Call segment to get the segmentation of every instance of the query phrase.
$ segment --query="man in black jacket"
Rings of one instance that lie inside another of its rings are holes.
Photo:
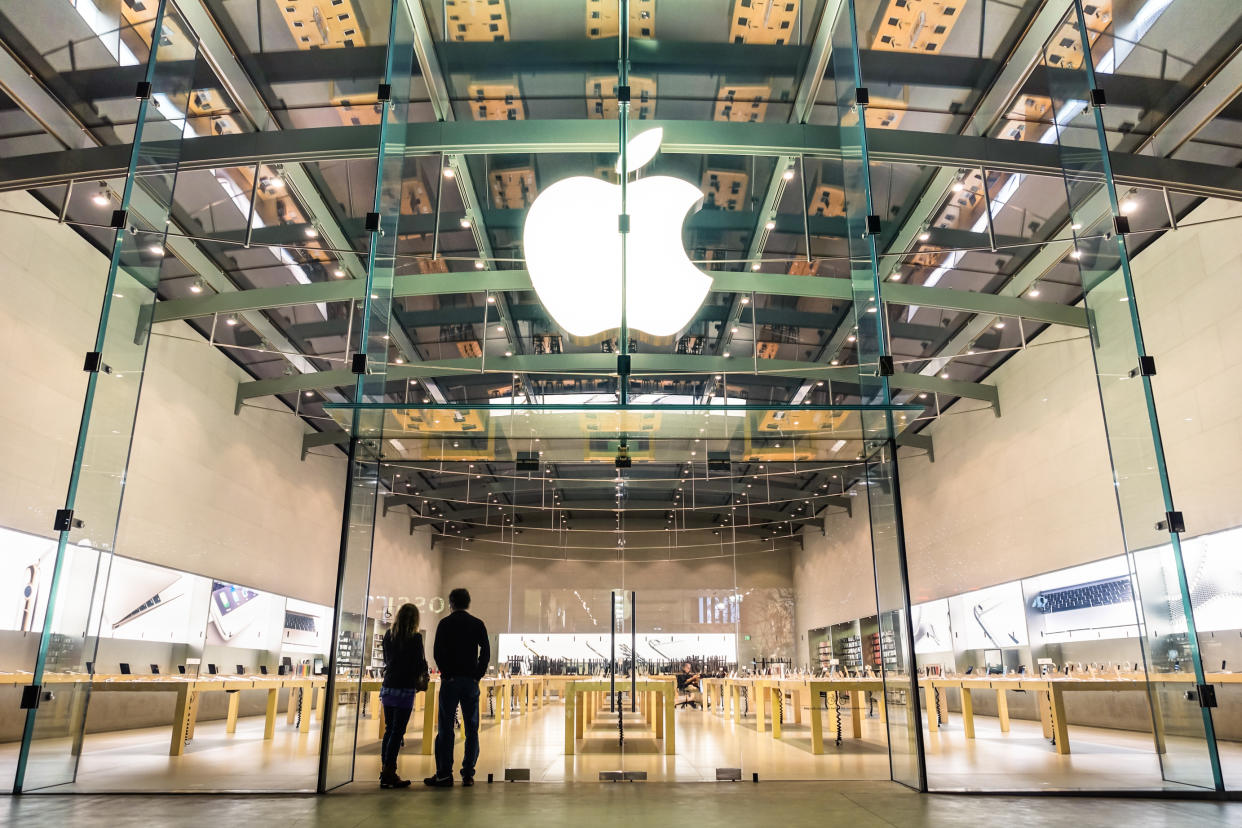
[[[479,749],[479,682],[486,674],[490,658],[489,638],[484,623],[467,612],[471,599],[467,589],[457,587],[448,594],[451,612],[438,623],[433,648],[433,657],[441,674],[438,715],[439,721],[435,747],[436,774],[423,780],[430,787],[451,787],[454,744],[454,721],[456,710],[460,704],[465,735],[464,753],[461,772],[463,786],[472,786]]]

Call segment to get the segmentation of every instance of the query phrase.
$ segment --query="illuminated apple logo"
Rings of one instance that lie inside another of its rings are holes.
[[[555,321],[572,335],[586,337],[621,326],[621,236],[617,222],[621,211],[621,186],[590,177],[576,176],[557,182],[541,193],[529,210],[524,227],[526,261],[534,289]],[[627,246],[627,324],[655,336],[672,336],[684,328],[710,291],[712,279],[693,265],[682,246],[681,229],[686,213],[704,196],[695,185],[666,175],[640,179],[627,186],[627,211],[631,217]],[[627,174],[643,166],[657,153],[662,139],[662,128],[641,133],[627,144]]]

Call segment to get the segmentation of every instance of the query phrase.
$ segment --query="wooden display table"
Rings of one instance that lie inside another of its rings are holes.
[[[638,697],[636,701],[642,710],[646,721],[653,726],[656,740],[663,739],[665,755],[675,755],[675,723],[674,710],[676,694],[676,682],[660,677],[645,677],[634,680],[633,688]],[[585,738],[585,727],[592,722],[612,687],[610,679],[580,679],[566,684],[565,709],[565,755],[575,755],[577,739]],[[618,690],[630,690],[632,681],[617,679],[616,686]]]
[[[960,690],[964,735],[969,739],[975,739],[973,705],[973,691],[995,691],[1001,732],[1010,732],[1010,723],[1006,695],[1007,691],[1025,691],[1035,693],[1044,737],[1054,739],[1057,754],[1066,755],[1071,753],[1064,699],[1065,692],[1147,692],[1150,684],[1169,683],[1194,683],[1193,673],[1164,673],[1147,675],[1128,673],[1118,677],[1103,675],[1097,677],[1079,676],[1056,676],[1034,677],[1023,676],[955,677],[920,679],[920,684],[926,688],[926,718],[929,731],[939,730],[935,707],[936,697],[948,702],[943,690],[953,686]],[[1204,676],[1209,684],[1242,684],[1242,673],[1211,673]],[[1164,739],[1161,716],[1155,716],[1156,729],[1155,736],[1157,753],[1164,753]],[[941,705],[943,716],[948,721],[947,702]]]

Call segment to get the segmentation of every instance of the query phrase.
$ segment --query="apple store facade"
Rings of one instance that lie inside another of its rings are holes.
[[[1084,791],[1220,797],[1242,790],[1242,341],[1228,315],[1242,312],[1242,136],[1236,3],[1195,0],[579,0],[155,0],[58,2],[0,9],[0,309],[7,334],[0,545],[0,779],[16,793],[329,791],[373,782],[381,766],[383,639],[401,605],[415,604],[429,646],[453,588],[468,588],[492,649],[482,692],[480,779],[530,782],[873,780],[922,791]],[[435,663],[406,731],[402,775],[431,774],[439,682]]]

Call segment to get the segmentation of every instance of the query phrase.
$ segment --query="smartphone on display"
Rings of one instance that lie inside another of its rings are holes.
[[[213,581],[213,586],[210,605],[210,619],[224,641],[229,641],[253,622],[259,613],[259,608],[262,602],[257,600],[261,597],[260,593],[240,586]]]

